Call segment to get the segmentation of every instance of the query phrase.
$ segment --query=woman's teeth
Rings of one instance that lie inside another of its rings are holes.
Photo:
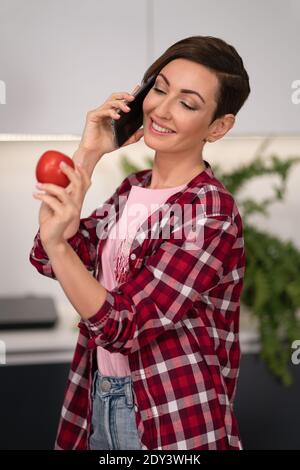
[[[156,130],[163,133],[172,133],[174,132],[170,130],[159,126],[152,120],[152,127]]]

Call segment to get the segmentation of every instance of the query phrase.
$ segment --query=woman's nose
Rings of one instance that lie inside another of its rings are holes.
[[[171,108],[170,103],[164,100],[157,105],[155,109],[155,114],[162,119],[170,119],[171,117]]]

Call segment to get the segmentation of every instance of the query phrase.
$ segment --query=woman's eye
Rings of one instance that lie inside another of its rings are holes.
[[[182,103],[183,105],[190,110],[195,111],[196,109],[191,107],[185,103],[183,101]]]
[[[185,107],[190,110],[195,111],[196,109],[189,106],[186,103],[182,102],[181,102],[184,106]],[[164,92],[156,87],[153,87],[154,90],[158,93],[166,94]]]
[[[159,93],[165,93],[163,91],[155,87],[153,89]]]

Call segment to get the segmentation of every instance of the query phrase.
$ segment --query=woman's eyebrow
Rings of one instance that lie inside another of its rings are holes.
[[[195,94],[202,100],[205,105],[206,103],[203,97],[197,92],[192,90],[186,89],[181,89],[180,92],[186,93]],[[168,86],[170,86],[170,82],[169,81],[165,75],[161,73],[160,73],[156,76],[160,76],[164,79]]]

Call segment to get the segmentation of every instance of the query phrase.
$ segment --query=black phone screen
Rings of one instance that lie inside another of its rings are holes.
[[[120,113],[120,118],[116,120],[112,119],[112,129],[114,137],[115,146],[118,148],[125,142],[142,126],[143,122],[143,102],[146,96],[154,84],[157,75],[152,75],[147,81],[142,83],[140,88],[134,93],[135,99],[128,103],[131,109],[130,111],[126,113],[122,110],[118,110],[119,115]]]

